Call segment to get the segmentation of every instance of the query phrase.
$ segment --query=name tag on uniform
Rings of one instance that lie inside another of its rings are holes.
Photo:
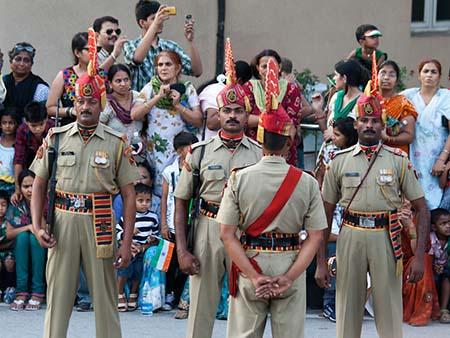
[[[345,175],[343,176],[348,177],[358,177],[360,176],[359,172],[347,172],[343,174]]]
[[[66,156],[75,155],[75,153],[71,151],[63,151],[65,152],[61,152],[61,156]]]
[[[222,165],[218,164],[213,164],[215,165],[208,165],[207,169],[210,170],[218,170],[223,169]]]

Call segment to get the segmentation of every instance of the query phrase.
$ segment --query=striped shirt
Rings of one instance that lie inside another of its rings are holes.
[[[146,243],[150,235],[151,236],[159,236],[160,232],[159,229],[159,225],[158,216],[152,211],[149,210],[145,212],[136,212],[136,219],[134,227],[134,235],[132,241],[134,244],[138,244],[142,245]],[[123,228],[123,218],[122,216],[119,222],[116,226],[117,240],[120,242],[123,238],[124,229]]]
[[[124,44],[123,51],[125,62],[129,67],[132,73],[132,89],[139,92],[150,80],[156,74],[154,61],[157,54],[164,50],[174,51],[174,52],[178,53],[181,59],[182,67],[182,73],[186,75],[192,75],[192,70],[191,59],[181,47],[174,41],[158,38],[157,47],[151,46],[149,51],[143,62],[137,65],[134,61],[134,55],[136,50],[142,41],[142,36],[137,39],[128,41]]]

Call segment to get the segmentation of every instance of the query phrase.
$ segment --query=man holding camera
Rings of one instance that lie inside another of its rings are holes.
[[[181,270],[191,276],[190,283],[190,304],[187,333],[186,338],[202,338],[211,337],[217,307],[219,303],[222,281],[229,263],[222,243],[220,239],[220,228],[215,218],[222,198],[222,192],[233,168],[249,166],[259,161],[262,155],[261,147],[254,141],[244,135],[244,129],[248,119],[248,111],[245,107],[246,97],[241,86],[237,84],[231,83],[224,88],[217,97],[221,129],[216,136],[208,140],[194,144],[190,153],[187,157],[175,191],[175,218],[177,253]],[[200,214],[195,225],[195,230],[192,253],[188,251],[186,237],[186,225],[189,202],[194,197],[194,177],[195,173],[199,173],[199,180]],[[228,65],[235,67],[231,59]]]
[[[136,21],[141,29],[141,37],[134,40],[127,41],[124,45],[124,56],[125,60],[132,72],[132,90],[140,91],[146,85],[155,74],[155,69],[154,60],[156,55],[163,50],[168,50],[173,51],[179,54],[182,61],[182,73],[186,75],[192,75],[197,77],[202,74],[202,66],[198,50],[194,42],[194,22],[191,16],[186,18],[184,29],[184,34],[189,44],[188,54],[175,42],[170,40],[166,40],[159,37],[163,30],[164,22],[170,18],[170,16],[176,15],[176,8],[162,5],[157,1],[139,0],[135,8]]]

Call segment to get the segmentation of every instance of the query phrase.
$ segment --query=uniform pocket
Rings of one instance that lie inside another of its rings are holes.
[[[223,169],[211,170],[212,169],[207,169],[203,172],[202,179],[204,180],[205,190],[209,196],[210,195],[213,194],[213,195],[221,193],[224,186],[226,177]]]
[[[57,164],[58,166],[67,167],[74,166],[76,162],[76,156],[74,155],[65,155],[63,156],[59,155],[57,160]]]
[[[359,176],[344,176],[342,180],[342,191],[343,199],[349,202],[357,188],[361,182],[361,177]],[[360,192],[358,192],[354,199],[355,201],[360,199],[359,198]]]
[[[76,157],[73,153],[69,155],[59,155],[57,159],[57,179],[60,180],[70,179],[74,177],[76,173]]]

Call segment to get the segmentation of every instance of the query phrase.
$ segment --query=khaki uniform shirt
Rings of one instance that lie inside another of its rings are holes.
[[[198,168],[201,154],[201,146],[205,147],[204,155],[201,161],[200,176],[201,187],[199,191],[201,199],[219,204],[222,198],[222,191],[229,177],[231,169],[253,165],[261,159],[262,155],[261,145],[244,135],[241,142],[236,149],[232,152],[225,146],[219,136],[219,134],[209,140],[197,143],[192,146],[192,153],[186,157],[186,161],[192,170],[188,171],[186,167],[183,167],[174,195],[177,198],[188,200],[193,197],[193,171]]]
[[[89,193],[100,192],[114,194],[119,192],[119,188],[134,182],[140,177],[137,168],[124,153],[125,145],[120,133],[100,123],[86,144],[79,133],[77,123],[75,122],[65,126],[52,129],[47,140],[49,147],[54,144],[55,134],[59,134],[59,145],[56,176],[57,180],[57,190],[76,193]],[[36,175],[46,180],[49,180],[48,147],[44,150],[42,158],[36,157],[30,168]]]
[[[282,157],[276,156],[265,156],[256,165],[233,172],[231,176],[223,197],[217,220],[220,224],[231,225],[238,225],[241,230],[245,231],[264,211],[272,201],[290,167]],[[321,230],[327,228],[327,222],[318,183],[313,177],[304,172],[301,177],[293,193],[286,204],[270,225],[263,232],[275,231],[283,233],[298,233],[304,225],[306,230]]]
[[[401,208],[403,195],[411,202],[424,196],[423,192],[411,163],[408,158],[406,153],[398,149],[389,147],[383,145],[367,177],[362,184],[350,206],[350,210],[364,212],[374,212],[387,211]],[[337,153],[326,172],[323,185],[323,200],[331,204],[339,203],[342,207],[347,207],[354,192],[364,176],[369,166],[369,162],[365,154],[361,149],[359,143],[354,146]]]

